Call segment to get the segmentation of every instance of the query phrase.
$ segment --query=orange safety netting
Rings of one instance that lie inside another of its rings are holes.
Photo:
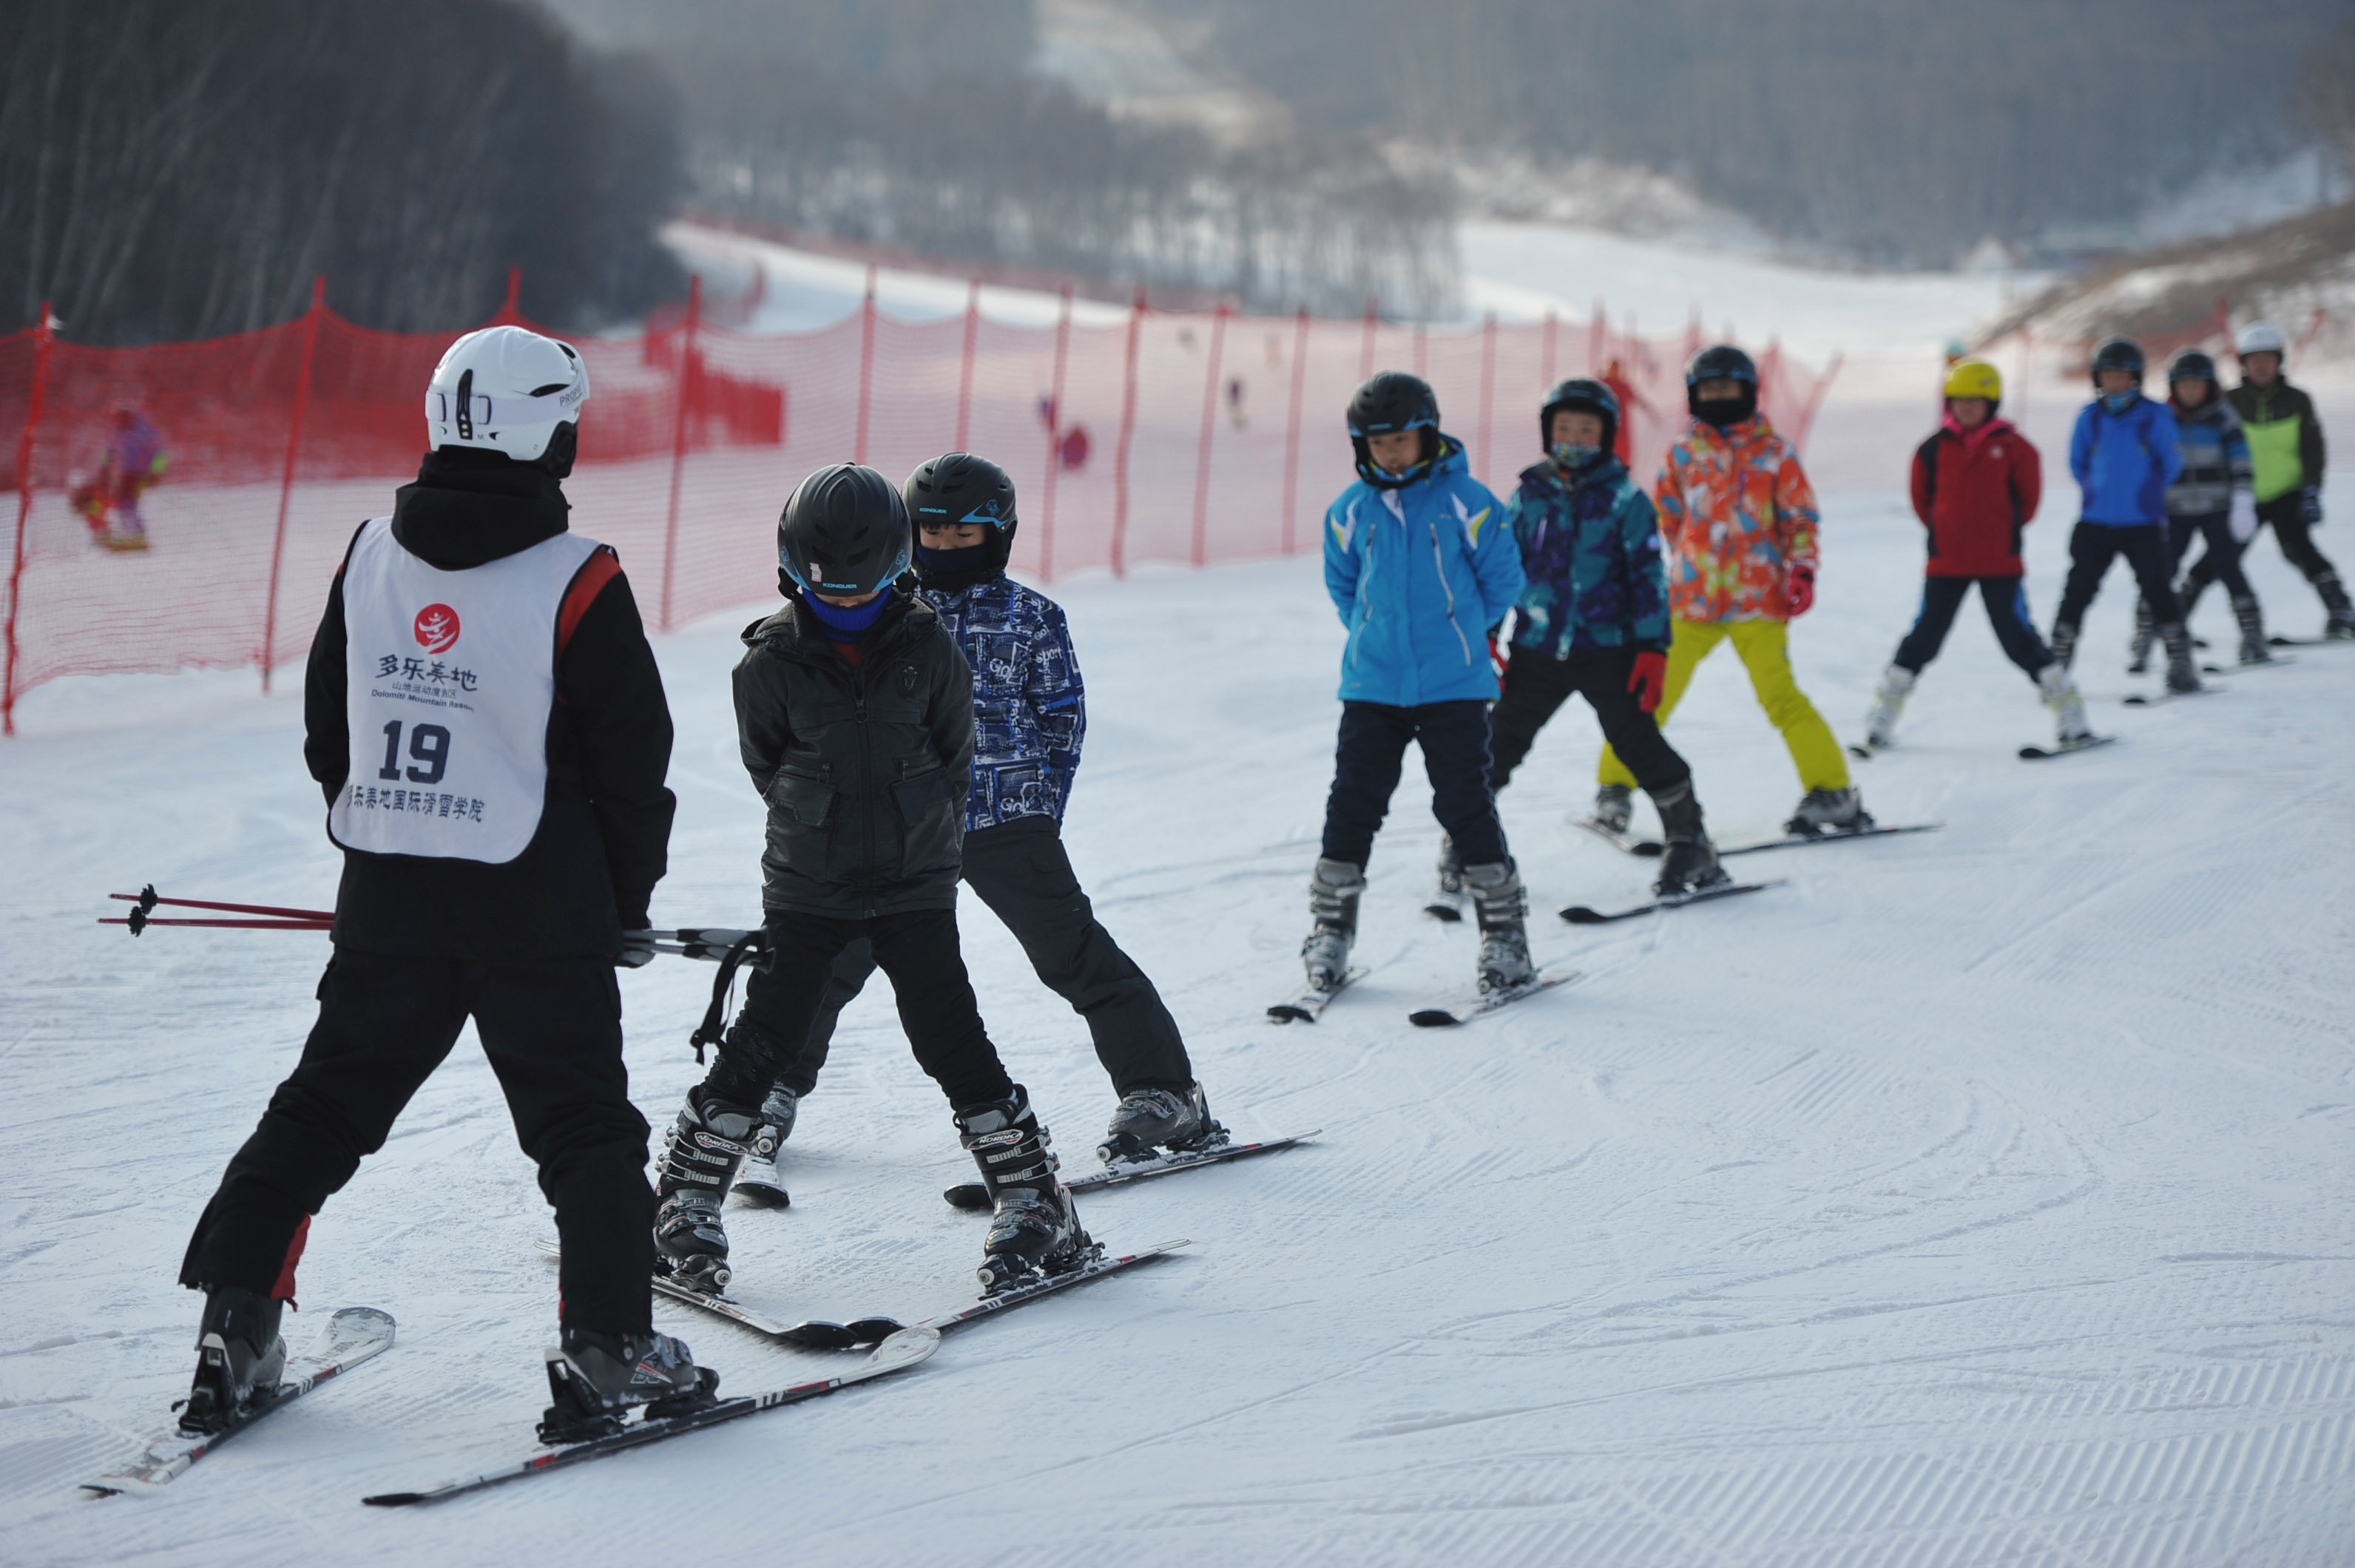
[[[1476,475],[1499,489],[1540,453],[1534,418],[1544,389],[1563,376],[1611,373],[1629,401],[1635,473],[1647,480],[1685,415],[1680,348],[1611,331],[1603,320],[1437,330],[1378,322],[1134,310],[1123,324],[1016,327],[977,315],[905,324],[871,303],[842,322],[805,335],[753,336],[700,325],[694,308],[639,336],[580,342],[593,383],[569,493],[574,528],[618,549],[649,622],[662,627],[774,594],[774,518],[794,482],[823,463],[859,459],[896,476],[944,449],[975,449],[1009,469],[1023,498],[1015,570],[1036,579],[1156,560],[1202,565],[1313,548],[1323,506],[1354,476],[1341,412],[1355,384],[1375,368],[1410,368],[1429,379]],[[0,338],[0,436],[16,533],[7,611],[5,709],[27,689],[60,675],[253,665],[266,672],[304,656],[325,592],[357,524],[389,509],[391,490],[415,473],[427,378],[454,334],[398,336],[358,328],[320,305],[301,320],[232,338],[143,348],[88,348],[38,330]],[[131,549],[129,519],[104,479],[118,410],[143,415],[166,453],[163,471],[134,497],[145,548]],[[1802,443],[1836,368],[1813,374],[1772,347],[1761,358],[1763,408],[1785,433]]]

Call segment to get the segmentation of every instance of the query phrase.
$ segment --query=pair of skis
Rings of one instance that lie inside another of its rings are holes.
[[[1548,970],[1518,987],[1479,991],[1441,1006],[1415,1009],[1409,1014],[1408,1022],[1421,1028],[1451,1027],[1464,1024],[1580,977],[1578,970]],[[1266,1008],[1269,1019],[1275,1023],[1316,1022],[1333,999],[1370,972],[1363,967],[1349,969],[1338,984],[1324,988],[1309,983],[1291,997]]]
[[[1814,834],[1786,833],[1772,837],[1717,848],[1719,859],[1790,848],[1834,844],[1874,838],[1938,831],[1944,824],[1928,823],[1893,826],[1876,826],[1851,831],[1828,831]],[[1606,842],[1623,853],[1640,858],[1657,859],[1664,853],[1665,845],[1657,839],[1638,838],[1590,817],[1572,817],[1571,823]]]

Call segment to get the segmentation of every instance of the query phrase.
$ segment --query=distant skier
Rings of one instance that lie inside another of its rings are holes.
[[[1497,498],[1470,475],[1463,444],[1440,432],[1437,401],[1427,382],[1403,372],[1382,370],[1356,389],[1347,412],[1359,476],[1325,515],[1325,584],[1348,632],[1339,694],[1343,708],[1322,845],[1309,890],[1313,926],[1301,952],[1310,987],[1329,992],[1346,982],[1371,847],[1401,777],[1405,747],[1418,742],[1433,792],[1433,812],[1461,860],[1482,935],[1476,975],[1483,994],[1513,989],[1535,978],[1525,933],[1527,894],[1508,852],[1491,787],[1489,704],[1499,695],[1490,641],[1525,586],[1519,557]]]
[[[1017,936],[1039,977],[1085,1019],[1098,1057],[1120,1098],[1099,1153],[1108,1164],[1223,1143],[1227,1134],[1211,1117],[1177,1024],[1151,982],[1096,918],[1061,842],[1061,822],[1086,733],[1084,690],[1063,611],[1050,599],[1005,575],[1018,521],[1014,484],[999,465],[972,454],[950,453],[921,464],[900,490],[917,528],[917,580],[973,673],[975,743],[971,790],[964,804],[962,880]],[[805,1044],[776,1036],[769,1021],[777,1001],[778,976],[754,970],[731,1034],[766,1032],[781,1070],[762,1105],[764,1125],[737,1187],[750,1201],[777,1203],[784,1193],[773,1159],[826,1061],[837,1017],[877,967],[870,943],[860,939],[843,949]]]
[[[72,501],[84,517],[96,544],[116,550],[145,550],[150,545],[139,505],[144,493],[162,481],[169,455],[155,425],[138,410],[122,407],[113,413],[109,439],[98,475],[73,492]]]
[[[2096,396],[2079,414],[2072,435],[2071,469],[2082,491],[2081,516],[2071,539],[2072,563],[2050,644],[2064,666],[2072,664],[2082,621],[2113,560],[2123,554],[2132,569],[2168,653],[2167,688],[2179,693],[2201,689],[2181,603],[2172,586],[2167,536],[2167,492],[2183,470],[2177,422],[2168,404],[2148,401],[2139,390],[2147,365],[2141,347],[2126,338],[2111,338],[2097,347],[2091,367]]]
[[[1654,493],[1663,536],[1672,554],[1668,573],[1673,627],[1657,721],[1664,726],[1700,662],[1722,642],[1731,640],[1771,721],[1782,731],[1805,791],[1785,830],[1806,835],[1858,831],[1874,825],[1850,780],[1842,746],[1796,684],[1787,656],[1787,623],[1813,606],[1819,512],[1796,452],[1757,411],[1758,374],[1753,359],[1737,347],[1720,345],[1698,351],[1685,368],[1689,425],[1668,453]],[[1625,833],[1631,819],[1636,776],[1607,742],[1600,761],[1594,818],[1613,831]]]
[[[862,940],[891,980],[902,1025],[920,1065],[940,1086],[996,1204],[980,1274],[991,1292],[1084,1263],[1092,1247],[1024,1088],[1012,1083],[987,1035],[961,954],[955,906],[975,743],[975,685],[965,659],[940,614],[904,580],[912,550],[908,510],[899,490],[873,468],[841,463],[810,474],[787,500],[776,532],[783,608],[747,627],[733,680],[741,761],[768,805],[763,896],[770,967],[752,1028],[741,1021],[679,1111],[657,1182],[656,1243],[671,1277],[697,1290],[719,1291],[731,1277],[720,1205],[768,1119],[762,1103],[812,1033],[838,957]]]
[[[2272,662],[2256,594],[2241,570],[2240,556],[2258,528],[2251,453],[2239,419],[2218,381],[2212,358],[2198,349],[2184,349],[2173,358],[2169,368],[2169,407],[2176,419],[2183,468],[2167,493],[2168,559],[2170,573],[2179,567],[2195,533],[2207,541],[2200,565],[2209,580],[2222,580],[2227,588],[2241,635],[2237,657],[2243,665]],[[2145,673],[2158,633],[2154,613],[2147,598],[2138,599],[2129,672]],[[2179,587],[2188,624],[2192,593],[2188,576]]]
[[[2317,591],[2326,609],[2325,639],[2355,639],[2355,608],[2335,567],[2315,546],[2311,532],[2324,521],[2320,490],[2326,473],[2327,453],[2323,433],[2310,397],[2283,375],[2285,340],[2277,327],[2261,321],[2243,329],[2235,344],[2244,379],[2227,395],[2242,422],[2251,452],[2258,526],[2273,528],[2284,558],[2299,570]],[[2203,557],[2184,580],[2187,601],[2192,603],[2219,574]]]
[[[2041,457],[2036,448],[2009,421],[1997,417],[2003,390],[1999,371],[1984,358],[1958,358],[1947,372],[1945,412],[1940,428],[1914,453],[1910,482],[1913,508],[1927,532],[1928,559],[1917,621],[1901,642],[1883,677],[1868,720],[1868,743],[1876,748],[1893,744],[1896,723],[1922,670],[1937,656],[1963,600],[1975,584],[2003,651],[2035,684],[2056,718],[2061,746],[2081,743],[2092,735],[2082,699],[2065,667],[2034,629],[2025,592],[2020,535],[2038,511],[2041,491]]]
[[[1666,573],[1656,510],[1614,453],[1622,407],[1609,387],[1594,379],[1572,379],[1551,389],[1540,413],[1543,461],[1523,471],[1505,517],[1520,549],[1527,582],[1518,604],[1501,699],[1494,709],[1493,784],[1501,791],[1543,725],[1573,692],[1586,699],[1613,747],[1626,757],[1660,814],[1666,845],[1655,891],[1668,896],[1728,881],[1705,829],[1689,764],[1663,739],[1652,716],[1664,693],[1669,627]]]
[[[432,449],[389,516],[362,525],[334,582],[308,660],[304,757],[329,800],[328,832],[346,857],[318,1019],[297,1065],[227,1171],[190,1239],[180,1282],[207,1293],[197,1371],[182,1425],[214,1430],[276,1380],[285,1354],[278,1327],[314,1213],[384,1142],[398,1115],[473,1019],[561,1237],[560,1345],[548,1359],[555,1397],[543,1431],[591,1427],[636,1404],[691,1401],[710,1389],[682,1343],[650,1328],[653,1199],[645,1177],[647,1124],[630,1102],[614,968],[653,957],[647,903],[664,870],[675,799],[664,784],[673,734],[661,678],[614,552],[569,530],[561,480],[570,473],[589,377],[571,347],[512,325],[463,336],[436,367],[426,397]]]

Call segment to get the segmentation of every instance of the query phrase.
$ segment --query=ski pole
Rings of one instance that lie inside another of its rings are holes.
[[[110,899],[136,905],[129,917],[100,919],[100,923],[127,925],[135,937],[149,924],[259,929],[325,930],[333,924],[333,912],[160,897],[151,882],[138,895],[109,894]],[[152,917],[152,912],[159,905],[271,917],[263,920],[232,921]]]
[[[278,929],[299,931],[328,931],[332,929],[332,920],[314,921],[162,918],[149,918],[135,914],[122,918],[101,918],[99,923],[130,926],[134,936],[149,926],[163,926],[264,930]]]

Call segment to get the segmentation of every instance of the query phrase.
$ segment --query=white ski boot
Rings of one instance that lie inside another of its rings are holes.
[[[1354,942],[1359,901],[1366,885],[1361,868],[1345,861],[1319,859],[1314,869],[1310,890],[1313,929],[1302,946],[1302,956],[1309,986],[1320,990],[1336,990],[1345,982],[1348,970],[1348,955]]]
[[[1886,668],[1868,718],[1867,743],[1870,748],[1881,749],[1893,746],[1895,725],[1918,678],[1916,672],[1893,664]]]
[[[1516,989],[1531,982],[1537,976],[1529,953],[1526,931],[1527,893],[1512,860],[1466,867],[1465,874],[1473,897],[1482,940],[1477,963],[1477,986],[1482,996]]]
[[[1859,792],[1852,786],[1840,789],[1810,789],[1802,798],[1785,827],[1786,833],[1810,837],[1830,836],[1859,831],[1875,827],[1874,820],[1862,807]]]
[[[2066,667],[2057,660],[2046,665],[2035,677],[2046,706],[2053,712],[2056,720],[2058,743],[2065,748],[2094,738],[2083,700]]]
[[[1593,821],[1614,835],[1625,835],[1632,822],[1634,792],[1626,785],[1606,784],[1598,788],[1591,816]]]

